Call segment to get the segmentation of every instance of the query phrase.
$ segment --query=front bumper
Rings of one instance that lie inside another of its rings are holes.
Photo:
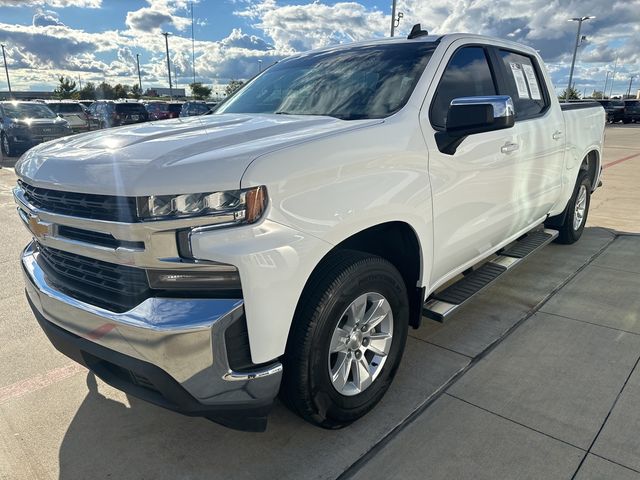
[[[225,336],[226,329],[236,322],[245,320],[243,300],[224,299],[149,298],[136,307],[124,313],[115,313],[77,300],[55,289],[48,281],[37,261],[38,254],[32,243],[23,251],[22,260],[28,300],[40,324],[56,348],[74,360],[85,365],[114,387],[163,407],[189,415],[203,416],[229,427],[258,432],[266,428],[266,417],[279,388],[283,366],[277,362],[248,371],[236,372],[229,367]]]

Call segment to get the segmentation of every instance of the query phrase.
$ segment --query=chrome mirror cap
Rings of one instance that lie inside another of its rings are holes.
[[[451,106],[458,105],[491,105],[493,108],[493,115],[494,119],[499,118],[503,118],[515,116],[515,110],[511,97],[506,95],[496,95],[494,96],[484,96],[462,97],[456,98],[451,101]]]

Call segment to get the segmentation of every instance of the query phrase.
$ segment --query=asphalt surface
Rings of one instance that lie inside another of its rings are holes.
[[[250,434],[229,430],[205,420],[180,416],[127,396],[105,384],[54,350],[35,322],[25,300],[17,255],[30,238],[17,219],[9,189],[16,180],[11,168],[0,169],[0,280],[0,479],[77,479],[122,478],[126,479],[275,478],[543,478],[590,479],[601,478],[640,479],[640,299],[640,188],[640,125],[619,125],[607,128],[603,186],[593,197],[588,225],[583,238],[573,246],[550,245],[482,293],[444,325],[426,321],[422,328],[412,332],[398,377],[379,406],[362,420],[341,431],[326,431],[308,425],[280,405],[275,406],[266,434]],[[15,160],[2,159],[3,167],[11,167]]]

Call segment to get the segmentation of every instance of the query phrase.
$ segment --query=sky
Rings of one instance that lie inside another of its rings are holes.
[[[5,44],[12,88],[16,90],[53,90],[61,74],[80,82],[137,83],[136,54],[139,54],[143,88],[168,86],[164,38],[160,32],[170,32],[169,43],[172,75],[181,88],[193,81],[190,2],[186,0],[0,0],[0,43]],[[577,27],[569,18],[591,15],[597,17],[583,23],[582,33],[586,38],[579,48],[574,79],[577,90],[588,93],[603,89],[607,71],[616,70],[612,93],[626,93],[631,75],[640,73],[640,0],[397,0],[398,10],[403,13],[396,35],[406,35],[415,22],[435,34],[466,32],[491,35],[527,44],[540,51],[558,91],[566,87]],[[296,52],[342,43],[389,35],[391,0],[332,1],[273,0],[193,0],[196,81],[214,86],[214,92],[233,79],[246,79],[256,74],[260,68]],[[7,90],[4,72],[0,71],[0,90]],[[640,77],[635,77],[632,92],[640,86]]]

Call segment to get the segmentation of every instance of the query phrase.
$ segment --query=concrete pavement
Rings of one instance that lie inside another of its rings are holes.
[[[0,261],[2,283],[0,309],[0,479],[153,478],[365,478],[640,478],[640,373],[637,364],[640,353],[640,305],[636,297],[640,283],[640,236],[617,234],[599,226],[640,233],[636,187],[640,171],[640,144],[632,138],[638,126],[608,128],[604,186],[593,198],[589,226],[580,242],[573,246],[551,245],[481,294],[443,326],[426,320],[423,328],[412,332],[399,374],[383,402],[364,419],[341,431],[325,431],[310,426],[277,404],[265,435],[235,432],[201,419],[187,418],[147,404],[116,391],[57,353],[39,330],[23,298],[17,255],[29,237],[17,220],[8,189],[15,179],[10,169],[0,170]]]

